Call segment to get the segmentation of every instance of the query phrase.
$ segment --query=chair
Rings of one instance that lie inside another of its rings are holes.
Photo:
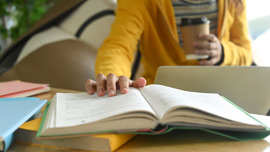
[[[72,0],[72,2],[64,0],[59,0],[44,16],[39,22],[35,25],[23,36],[13,43],[0,60],[0,81],[5,81],[17,79],[18,80],[41,83],[49,83],[51,87],[85,91],[84,83],[88,78],[95,79],[95,74],[94,67],[97,50],[109,33],[111,24],[115,20],[114,11],[116,7],[116,3],[112,0]]]

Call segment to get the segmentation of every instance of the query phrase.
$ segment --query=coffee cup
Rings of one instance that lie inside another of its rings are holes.
[[[194,41],[198,42],[207,41],[205,40],[200,40],[198,37],[199,34],[209,34],[210,32],[210,22],[206,17],[203,17],[199,18],[182,18],[181,21],[180,27],[183,43],[183,47],[186,54],[186,56],[187,60],[202,59],[207,59],[208,57],[208,55],[198,55],[195,53],[195,49],[192,44]]]

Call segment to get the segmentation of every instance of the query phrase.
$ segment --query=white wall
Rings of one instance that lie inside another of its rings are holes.
[[[247,6],[247,14],[248,20],[250,20],[265,16],[269,16],[270,14],[270,0],[246,0]]]
[[[254,60],[257,65],[264,66],[270,66],[270,44],[269,46],[270,38],[270,0],[246,0],[247,4],[247,15],[249,26],[250,34],[253,40],[252,44],[253,48],[253,52]]]

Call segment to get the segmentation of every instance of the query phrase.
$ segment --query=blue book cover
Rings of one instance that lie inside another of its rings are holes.
[[[38,98],[30,97],[27,97],[23,98],[1,98],[0,101],[0,151],[6,151],[10,146],[14,140],[13,137],[13,133],[25,122],[40,110],[47,102],[47,100],[39,100]]]

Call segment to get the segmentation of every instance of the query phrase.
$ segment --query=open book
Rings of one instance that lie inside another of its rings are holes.
[[[225,98],[217,94],[207,93],[202,93],[185,91],[161,85],[149,85],[139,89],[131,88],[128,94],[118,94],[113,97],[99,97],[96,95],[88,95],[85,93],[57,93],[51,101],[44,114],[37,136],[39,138],[57,136],[63,136],[81,134],[118,133],[132,132],[139,133],[148,133],[152,134],[159,133],[165,133],[174,129],[200,129],[238,139],[238,137],[229,136],[230,132],[244,133],[245,135],[252,132],[252,136],[247,138],[252,138],[255,133],[256,138],[263,138],[270,134],[270,129],[265,125]],[[225,131],[225,133],[219,132],[220,131]]]

